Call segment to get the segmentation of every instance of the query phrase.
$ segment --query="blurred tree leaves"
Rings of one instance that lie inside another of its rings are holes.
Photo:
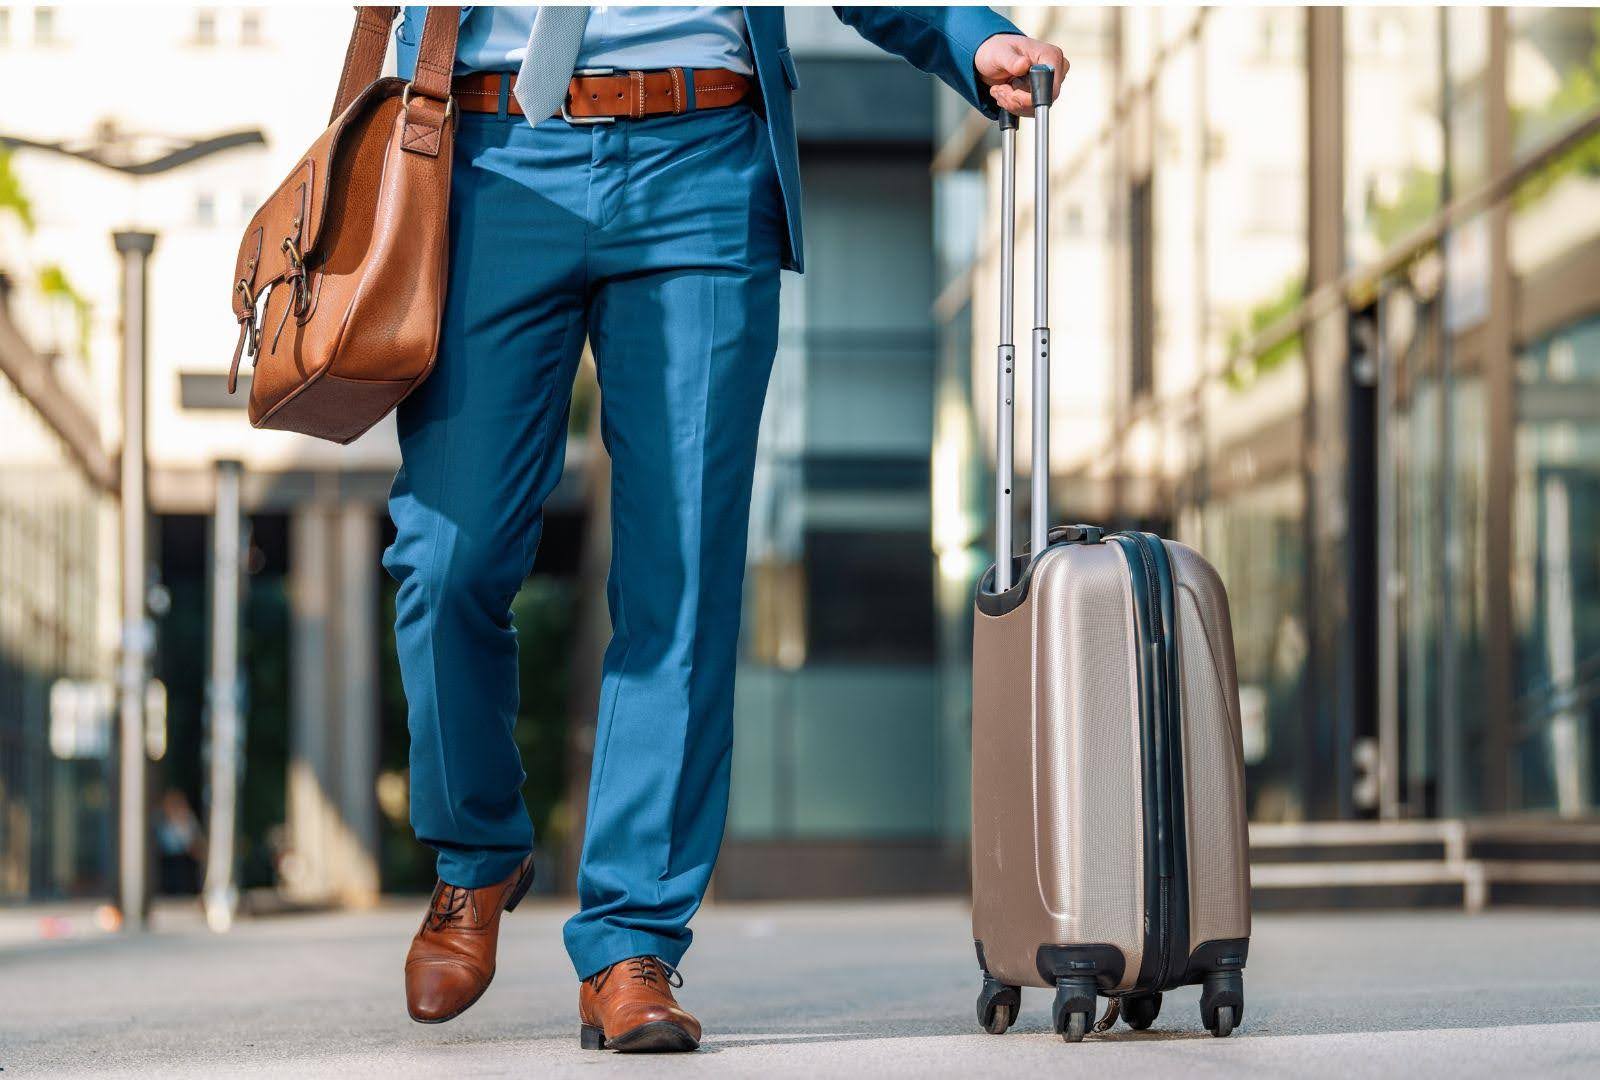
[[[1557,129],[1565,122],[1593,111],[1600,103],[1600,11],[1593,15],[1592,31],[1594,43],[1587,66],[1574,66],[1563,73],[1561,84],[1553,95],[1536,108],[1513,108],[1513,125],[1518,132],[1544,133]],[[1512,203],[1518,209],[1537,201],[1565,178],[1576,175],[1592,179],[1600,178],[1600,134],[1581,141],[1565,153],[1536,172],[1519,186]]]
[[[49,300],[63,303],[71,309],[75,317],[77,337],[77,351],[80,356],[87,356],[92,325],[92,305],[74,286],[59,265],[51,263],[40,268],[37,277],[37,285],[42,295]]]
[[[0,145],[0,211],[10,212],[16,216],[26,231],[31,232],[35,225],[35,221],[31,203],[23,189],[11,165],[11,152],[5,147]]]
[[[1233,331],[1229,340],[1229,353],[1235,358],[1226,375],[1227,386],[1236,390],[1242,389],[1299,352],[1302,345],[1301,334],[1297,332],[1271,345],[1258,354],[1246,355],[1245,350],[1252,341],[1297,310],[1304,298],[1304,278],[1297,274],[1285,282],[1278,293],[1254,306],[1246,316],[1245,325]]]

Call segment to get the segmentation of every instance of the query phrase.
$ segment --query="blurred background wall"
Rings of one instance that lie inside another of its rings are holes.
[[[1200,547],[1219,565],[1233,598],[1259,887],[1346,899],[1365,888],[1392,899],[1593,898],[1600,881],[1595,687],[1600,657],[1600,312],[1600,22],[1594,9],[1023,8],[1014,18],[1074,61],[1053,126],[1053,260],[1053,518],[1153,528]],[[241,883],[261,902],[360,904],[431,884],[431,862],[406,829],[405,708],[392,655],[392,589],[376,561],[390,530],[383,500],[398,457],[388,422],[347,448],[250,428],[222,387],[235,333],[220,293],[243,223],[324,123],[350,20],[345,8],[65,7],[0,5],[0,101],[0,172],[0,900],[107,894],[115,872],[115,666],[119,651],[120,268],[112,231],[149,232],[149,611],[157,684],[146,719],[158,885],[188,892],[204,836],[213,513],[218,462],[243,463]],[[971,589],[990,551],[999,146],[991,123],[816,9],[790,10],[809,239],[807,275],[785,275],[781,345],[763,431],[753,515],[731,816],[714,895],[740,897],[956,891],[965,888]],[[523,656],[522,741],[546,887],[567,889],[581,818],[604,607],[605,477],[587,372],[575,396],[567,474],[553,499],[537,570],[515,602]],[[67,93],[38,90],[86,70],[130,74]],[[1028,470],[1025,391],[1019,401],[1019,477]],[[1024,167],[1018,228],[1030,230],[1033,197]],[[1027,331],[1029,278],[1021,266],[1019,325]]]

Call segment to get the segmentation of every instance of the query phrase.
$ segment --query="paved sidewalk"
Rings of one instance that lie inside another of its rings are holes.
[[[1124,1028],[1071,1047],[1048,1030],[1048,993],[1026,991],[1020,1024],[1000,1038],[977,1033],[971,1007],[977,984],[964,906],[953,902],[714,906],[701,913],[681,998],[707,1022],[706,1048],[697,1055],[645,1058],[579,1051],[574,1018],[575,987],[559,943],[563,908],[529,904],[507,917],[497,982],[473,1010],[450,1024],[426,1028],[404,1018],[399,967],[422,902],[363,915],[290,916],[244,922],[228,937],[211,937],[192,916],[164,911],[155,933],[140,938],[94,937],[0,946],[0,1062],[5,1078],[59,1075],[397,1077],[426,1076],[1006,1077],[1072,1075],[1469,1077],[1474,1076],[1600,1076],[1600,918],[1591,912],[1500,912],[1474,917],[1452,912],[1258,918],[1248,971],[1245,1024],[1231,1040],[1212,1040],[1199,1025],[1196,988],[1170,994],[1154,1030],[1140,1034]]]

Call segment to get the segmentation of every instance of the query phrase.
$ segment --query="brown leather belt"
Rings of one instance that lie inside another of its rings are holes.
[[[568,99],[560,115],[574,123],[608,123],[620,118],[640,119],[653,116],[678,115],[698,110],[727,107],[742,101],[750,91],[750,79],[728,70],[671,68],[657,71],[624,71],[584,72],[575,75],[570,84]],[[521,116],[523,111],[510,89],[515,79],[515,73],[481,72],[454,77],[452,87],[457,106],[465,111],[498,113],[504,101],[507,113]]]

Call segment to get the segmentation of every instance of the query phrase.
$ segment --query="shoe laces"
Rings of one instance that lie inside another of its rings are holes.
[[[600,989],[614,971],[625,967],[627,977],[644,985],[654,987],[659,979],[671,988],[682,988],[683,978],[677,968],[658,957],[650,956],[640,956],[623,961],[597,974],[594,978],[593,984],[596,990]]]
[[[429,928],[438,931],[461,920],[464,916],[471,890],[440,881],[436,887],[427,918]]]

